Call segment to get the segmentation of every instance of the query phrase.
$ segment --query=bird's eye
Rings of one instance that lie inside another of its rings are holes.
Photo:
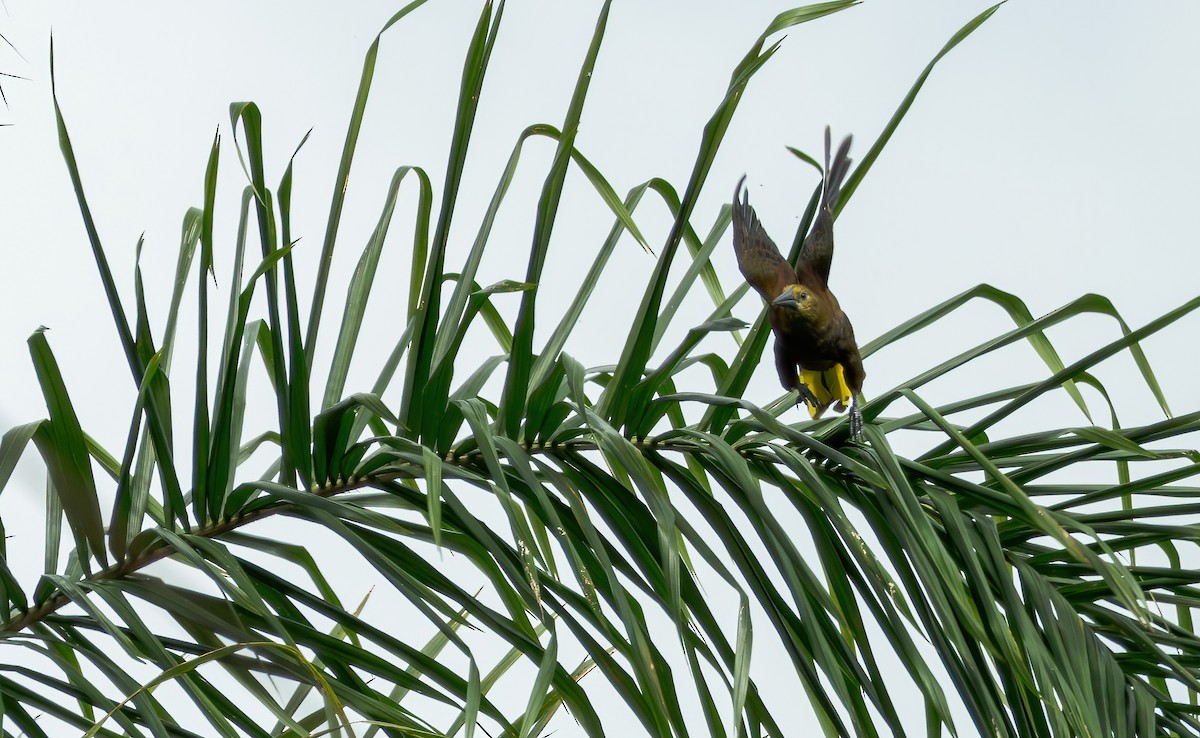
[[[807,292],[801,292],[799,295],[799,299],[802,300],[807,300],[809,296]]]

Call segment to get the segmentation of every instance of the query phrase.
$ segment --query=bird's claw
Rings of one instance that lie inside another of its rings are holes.
[[[820,407],[820,403],[818,399],[809,387],[801,382],[797,388],[798,391],[797,406],[802,402],[807,405],[810,410],[810,414]]]
[[[864,442],[863,428],[864,424],[862,414],[857,402],[852,402],[849,409],[849,426],[851,439],[860,444]]]

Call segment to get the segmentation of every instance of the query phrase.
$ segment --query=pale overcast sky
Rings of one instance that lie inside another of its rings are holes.
[[[1038,316],[1091,291],[1110,297],[1134,329],[1196,295],[1200,148],[1200,4],[1184,1],[1012,0],[937,66],[909,115],[839,219],[832,284],[863,343],[912,315],[983,281],[1018,294]],[[305,285],[322,238],[336,168],[367,45],[401,2],[265,3],[36,2],[9,0],[0,30],[27,59],[0,48],[0,70],[29,78],[3,82],[8,102],[0,130],[0,431],[46,414],[24,341],[45,324],[86,430],[115,451],[123,443],[135,391],[118,344],[58,146],[50,98],[48,47],[53,28],[59,95],[94,215],[128,306],[132,304],[132,259],[139,233],[147,236],[143,263],[154,311],[165,309],[184,210],[200,205],[204,166],[215,129],[224,141],[217,221],[217,273],[223,301],[243,176],[234,154],[228,103],[252,99],[263,109],[268,181],[273,187],[303,134],[314,131],[296,161],[293,233]],[[858,7],[789,30],[778,53],[750,84],[695,211],[694,222],[703,235],[744,172],[759,215],[777,241],[787,244],[817,176],[784,150],[788,144],[818,154],[824,125],[856,136],[851,155],[860,160],[925,65],[957,29],[989,4],[956,0],[869,0]],[[723,95],[732,69],[785,2],[615,2],[576,145],[621,193],[655,175],[684,187],[703,127]],[[392,172],[405,163],[427,168],[439,196],[463,56],[480,8],[477,0],[434,0],[385,34],[348,196],[317,368],[327,367],[346,280],[375,222]],[[447,267],[465,254],[517,135],[532,122],[560,125],[600,3],[511,0],[488,74]],[[614,362],[654,262],[631,242],[621,248],[570,351],[587,366]],[[541,306],[566,303],[612,221],[580,176],[571,177],[555,232]],[[868,397],[1010,326],[999,307],[978,305],[943,327],[868,360]],[[480,283],[524,277],[534,205],[554,147],[545,141],[529,145],[479,276]],[[1200,407],[1195,380],[1199,320],[1193,316],[1144,346],[1176,413]],[[414,195],[404,194],[380,273],[396,289],[377,289],[365,331],[387,336],[405,302]],[[1049,333],[1069,362],[1118,337],[1112,320],[1090,317]],[[1122,356],[1098,374],[1125,392],[1121,420],[1130,425],[1162,417]],[[4,495],[3,511],[40,510],[40,470],[28,458]],[[648,197],[637,217],[652,246],[661,244],[670,225],[663,208]],[[780,394],[772,369],[764,364],[746,398],[764,404]],[[681,310],[680,329],[703,321],[712,304],[700,293]],[[740,283],[730,247],[715,256],[728,290]],[[1027,349],[1010,370],[1029,379],[1045,374]],[[366,353],[348,387],[365,388],[377,370]],[[752,293],[735,314],[752,322],[761,306]],[[1000,359],[983,365],[973,381],[1011,368]],[[929,389],[940,401],[955,396],[953,385]]]
[[[985,281],[1022,296],[1039,315],[1091,290],[1109,296],[1135,327],[1196,293],[1193,217],[1198,196],[1200,94],[1192,76],[1200,58],[1192,33],[1200,11],[1194,3],[1024,2],[1014,0],[939,65],[902,126],[840,219],[833,285],[863,340],[967,287]],[[0,55],[0,69],[30,78],[6,83],[8,128],[0,129],[2,285],[0,377],[9,388],[36,387],[23,342],[39,324],[52,327],[51,342],[67,366],[124,370],[58,148],[49,97],[48,36],[55,32],[61,98],[95,216],[117,277],[129,287],[134,243],[145,232],[147,273],[170,278],[183,211],[200,203],[203,169],[213,132],[220,125],[226,145],[217,229],[230,241],[243,177],[232,152],[227,105],[249,99],[262,106],[271,182],[308,128],[314,132],[297,161],[295,232],[304,238],[297,256],[316,255],[364,50],[398,2],[323,4],[208,3],[193,10],[150,3],[32,3],[11,1],[3,32],[29,61]],[[928,60],[984,2],[872,2],[789,31],[778,54],[752,82],[697,207],[696,225],[705,229],[741,174],[747,172],[752,200],[776,241],[787,241],[815,177],[785,151],[786,144],[816,153],[824,124],[857,137],[852,153],[861,157]],[[702,126],[721,97],[733,66],[784,3],[616,3],[577,143],[621,193],[655,175],[682,186],[690,170]],[[385,35],[341,233],[340,274],[347,274],[376,219],[393,168],[416,163],[440,178],[463,54],[479,3],[435,0]],[[464,252],[519,131],[532,122],[560,123],[598,4],[518,1],[510,3],[486,87],[454,243]],[[502,222],[480,280],[523,277],[532,205],[552,148],[545,143],[530,146]],[[576,249],[592,248],[611,223],[581,179],[572,179],[549,267],[570,264]],[[592,316],[598,330],[623,330],[635,302],[630,280],[612,279],[610,303],[615,315]],[[41,414],[39,393],[19,391],[0,405],[0,417],[10,424]],[[128,407],[129,382],[119,374],[119,391],[78,400],[99,413]],[[868,389],[932,363],[918,351],[913,364],[899,369],[872,365]],[[647,206],[640,217],[652,243],[665,237],[667,222],[659,206]],[[631,277],[650,273],[652,262],[632,246],[617,253]],[[572,347],[586,364],[613,360],[611,343]],[[716,253],[731,286],[738,282],[730,249]],[[1095,320],[1081,349],[1110,334],[1107,321]],[[407,268],[406,254],[390,254],[393,274]],[[402,305],[407,279],[399,278],[393,305]],[[555,281],[567,294],[578,269]],[[411,205],[402,209],[396,232],[404,232]],[[749,320],[758,306],[748,299],[740,313]],[[1190,392],[1182,372],[1172,390]],[[709,305],[697,295],[697,320]],[[1000,314],[982,306],[971,315]],[[764,393],[775,389],[764,371]]]

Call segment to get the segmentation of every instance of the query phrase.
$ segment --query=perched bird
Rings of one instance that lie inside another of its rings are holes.
[[[734,246],[740,270],[746,279],[769,305],[769,318],[775,337],[776,368],[783,388],[798,391],[813,418],[818,418],[831,404],[838,413],[850,407],[850,434],[861,441],[862,417],[856,401],[866,377],[851,323],[827,285],[833,253],[833,216],[850,163],[848,152],[852,138],[847,135],[830,161],[830,130],[825,128],[825,172],[820,207],[794,267],[785,260],[761,224],[742,189],[745,177],[738,182],[733,205]]]

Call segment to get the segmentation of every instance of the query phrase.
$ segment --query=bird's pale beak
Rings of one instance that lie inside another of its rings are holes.
[[[786,290],[771,303],[776,306],[797,308],[797,304],[796,300],[791,289]]]

